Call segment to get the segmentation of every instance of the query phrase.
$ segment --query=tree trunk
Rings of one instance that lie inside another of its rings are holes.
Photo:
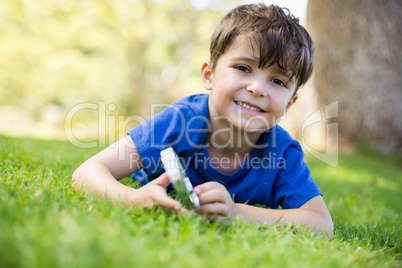
[[[346,142],[352,143],[358,140],[368,140],[375,149],[382,152],[402,152],[402,32],[401,16],[402,12],[402,1],[398,0],[379,1],[375,0],[336,0],[309,0],[307,22],[307,28],[315,43],[315,70],[312,78],[319,105],[323,107],[338,100],[339,118],[339,140],[341,144]]]

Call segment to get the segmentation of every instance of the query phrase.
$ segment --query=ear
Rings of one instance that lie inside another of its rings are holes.
[[[213,73],[212,68],[209,62],[208,63],[207,61],[203,63],[201,69],[201,77],[204,88],[208,90],[212,90],[212,83]]]
[[[296,92],[292,97],[291,99],[287,105],[285,109],[284,114],[286,114],[291,106],[296,102],[298,98],[298,94]]]

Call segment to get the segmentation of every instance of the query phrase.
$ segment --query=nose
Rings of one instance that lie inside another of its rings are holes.
[[[265,97],[267,96],[267,92],[265,80],[263,79],[256,79],[249,84],[246,89],[249,93],[251,93],[256,97]]]

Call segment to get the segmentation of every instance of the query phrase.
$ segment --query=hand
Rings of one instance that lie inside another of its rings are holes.
[[[159,205],[163,209],[172,209],[176,211],[179,211],[183,208],[179,201],[175,200],[168,196],[166,192],[166,187],[171,183],[168,177],[165,172],[164,174],[137,190],[135,192],[133,196],[133,204],[138,206],[142,206],[146,207],[151,208],[155,205]]]
[[[198,197],[200,202],[200,208],[196,210],[196,213],[206,215],[210,219],[215,219],[219,221],[230,223],[237,217],[240,216],[240,211],[237,206],[232,200],[231,196],[227,190],[223,185],[216,182],[207,182],[207,183],[197,186],[194,190]]]

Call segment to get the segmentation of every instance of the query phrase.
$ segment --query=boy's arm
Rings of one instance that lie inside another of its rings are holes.
[[[278,224],[287,223],[291,223],[295,226],[303,224],[309,229],[313,229],[315,233],[320,233],[324,231],[328,237],[332,235],[333,229],[333,223],[331,217],[322,197],[320,195],[311,199],[299,208],[293,209],[271,209],[249,206],[251,205],[240,204],[236,204],[239,216],[248,222],[265,222],[271,224],[278,222]]]
[[[179,210],[181,206],[179,202],[167,196],[165,188],[171,183],[165,173],[157,179],[137,190],[119,183],[118,180],[130,175],[140,169],[142,160],[134,143],[130,137],[126,136],[86,161],[75,171],[72,177],[73,187],[77,190],[82,189],[87,193],[95,193],[114,202],[121,200],[122,203],[129,205],[136,205],[150,207],[157,204],[163,207]]]
[[[321,196],[317,196],[311,199],[299,208],[295,209],[282,209],[282,210],[262,208],[244,204],[235,204],[230,195],[224,186],[215,182],[209,182],[196,187],[195,191],[198,195],[201,207],[198,212],[204,214],[212,218],[231,221],[239,217],[248,222],[273,224],[277,223],[291,223],[296,226],[301,224],[305,225],[316,233],[320,233],[325,230],[327,237],[331,236],[333,229],[333,223],[327,208]]]

